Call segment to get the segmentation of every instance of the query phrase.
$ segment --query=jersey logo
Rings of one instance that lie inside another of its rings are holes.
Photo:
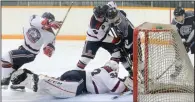
[[[41,38],[41,35],[39,31],[35,28],[32,28],[28,29],[28,30],[26,34],[30,42],[35,43]]]
[[[189,35],[191,33],[192,29],[192,25],[185,25],[187,26],[182,26],[180,29],[180,34],[184,36],[187,35]]]

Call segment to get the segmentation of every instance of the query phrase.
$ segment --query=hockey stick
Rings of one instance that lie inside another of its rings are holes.
[[[125,92],[119,95],[112,97],[112,99],[117,99],[127,95],[132,95],[134,93],[132,91],[129,91]]]
[[[167,66],[167,69],[158,76],[154,79],[157,80],[161,78],[171,67],[175,64],[177,60],[175,60],[171,65],[170,64],[168,68]]]
[[[64,19],[63,19],[62,24],[63,26],[63,24],[65,21],[69,13],[70,9],[71,9],[74,2],[72,2],[68,10],[65,15]],[[61,30],[62,25],[56,33],[55,37],[56,36],[58,35],[60,30]]]
[[[120,49],[124,54],[124,56],[130,67],[133,72],[132,64],[132,61],[130,60],[130,56],[128,56],[128,53],[126,51],[124,46],[121,48]],[[116,29],[112,28],[110,30],[114,38],[117,38],[118,36],[119,35],[115,33]],[[143,77],[141,73],[138,71],[138,76],[140,80],[138,81],[142,82],[143,81]],[[131,44],[131,46],[132,46],[132,45]]]

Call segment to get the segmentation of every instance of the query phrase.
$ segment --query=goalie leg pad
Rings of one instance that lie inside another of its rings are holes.
[[[79,85],[80,85],[81,82],[77,82],[63,81],[59,80],[49,77],[42,75],[38,78],[40,79],[38,86],[39,84],[39,91],[45,92],[46,93],[54,97],[59,98],[66,98],[75,97],[76,95],[77,90]]]
[[[78,87],[76,94],[77,95],[79,95],[83,93],[87,92],[86,85],[86,72],[85,71],[77,70],[70,70],[72,71],[65,72],[60,78],[60,80],[64,81],[75,82],[81,82],[79,86]]]

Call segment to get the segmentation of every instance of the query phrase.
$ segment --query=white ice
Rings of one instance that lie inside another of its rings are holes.
[[[79,59],[81,55],[84,43],[84,41],[56,41],[56,48],[55,52],[51,58],[48,58],[48,57],[44,55],[42,49],[41,51],[37,56],[34,62],[28,63],[21,67],[23,68],[27,68],[38,74],[46,74],[50,76],[57,77],[58,77],[65,72],[72,69],[76,67],[77,62]],[[9,89],[7,90],[2,90],[2,98],[3,102],[54,102],[66,102],[70,101],[75,102],[81,101],[85,102],[100,101],[124,101],[131,102],[132,100],[132,96],[127,96],[119,98],[115,100],[112,100],[112,97],[117,95],[105,94],[93,95],[91,94],[78,96],[78,97],[66,99],[56,99],[52,97],[40,94],[35,93],[30,90],[26,90],[26,92],[17,92]],[[100,48],[94,60],[91,61],[86,68],[87,71],[93,70],[95,68],[101,67],[105,62],[109,60],[110,56],[108,52],[101,48]],[[17,49],[23,42],[23,40],[3,40],[2,43],[2,54],[3,54],[10,50]],[[127,73],[124,68],[121,66],[119,75],[120,77],[124,77]]]
[[[24,65],[22,68],[27,68],[38,74],[46,74],[54,77],[58,77],[59,76],[65,72],[72,69],[76,67],[77,62],[79,59],[83,49],[84,41],[57,41],[56,44],[56,48],[55,52],[51,58],[49,58],[43,54],[43,53],[42,49],[40,53],[36,58],[35,61]],[[93,95],[91,94],[78,96],[78,97],[66,99],[56,99],[50,96],[35,93],[30,90],[26,90],[26,92],[17,92],[9,89],[7,90],[2,90],[2,98],[3,102],[54,102],[70,102],[68,101],[76,102],[81,101],[86,102],[99,101],[116,101],[131,102],[132,100],[132,95],[122,97],[115,100],[112,100],[112,97],[116,95],[106,94]],[[108,52],[100,48],[94,60],[91,61],[86,68],[87,71],[93,70],[95,68],[101,67],[105,62],[109,60],[110,56]],[[13,49],[17,49],[23,42],[23,40],[3,40],[2,43],[2,54],[7,52],[8,51]],[[119,76],[123,77],[128,74],[127,73],[124,68],[120,65]],[[191,60],[194,65],[194,59],[193,55],[189,54]]]

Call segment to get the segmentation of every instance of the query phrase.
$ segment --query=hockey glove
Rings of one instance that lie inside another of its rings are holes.
[[[52,28],[57,29],[59,29],[61,26],[63,22],[61,21],[55,21],[49,22],[48,19],[44,19],[46,20],[43,20],[41,24],[44,26],[42,28],[47,30],[48,29]]]
[[[133,90],[133,79],[132,78],[128,76],[129,77],[126,77],[120,81],[123,81],[124,85],[130,90]]]
[[[45,47],[43,48],[44,54],[48,56],[49,57],[51,57],[55,49],[55,47],[50,43]]]
[[[60,21],[54,21],[50,23],[49,22],[50,27],[55,28],[53,29],[58,29],[62,26],[62,22]]]

